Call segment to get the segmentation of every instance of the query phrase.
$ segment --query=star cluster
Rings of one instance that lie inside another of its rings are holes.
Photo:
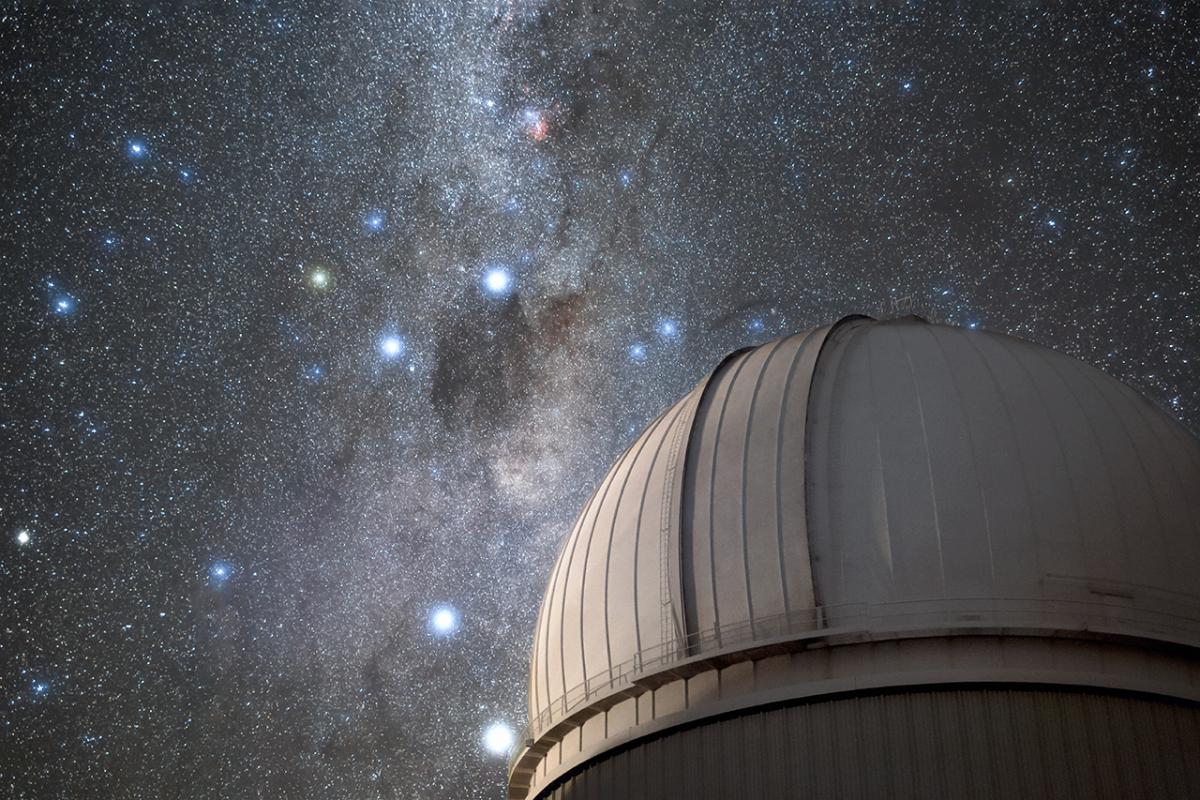
[[[1014,334],[1072,353],[1130,383],[1193,428],[1200,422],[1200,243],[1200,27],[1180,3],[1068,9],[1057,5],[797,4],[784,9],[514,0],[494,3],[150,4],[15,7],[0,16],[0,257],[4,270],[0,388],[0,692],[0,775],[11,798],[464,798],[501,796],[505,757],[523,723],[527,658],[535,615],[556,548],[595,482],[636,432],[730,350],[854,313],[902,314]]]

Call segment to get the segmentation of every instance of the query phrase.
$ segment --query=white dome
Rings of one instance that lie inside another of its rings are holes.
[[[579,517],[554,566],[538,620],[531,662],[530,721],[535,734],[620,685],[677,667],[700,655],[750,649],[835,630],[875,639],[923,630],[945,635],[973,628],[1086,630],[1198,645],[1200,550],[1200,444],[1172,419],[1126,386],[1077,360],[1011,337],[924,323],[914,318],[881,322],[857,317],[734,354],[647,428],[612,468]]]

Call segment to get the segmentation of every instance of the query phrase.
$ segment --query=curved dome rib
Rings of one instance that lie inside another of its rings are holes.
[[[720,638],[722,623],[748,621],[752,629],[755,619],[811,610],[814,605],[807,539],[805,494],[803,490],[805,428],[812,371],[830,328],[820,328],[734,355],[722,363],[708,380],[689,443],[684,490],[681,541],[685,603],[692,653],[703,648],[706,636]]]
[[[627,671],[635,658],[659,648],[671,650],[681,638],[680,627],[669,613],[672,590],[666,575],[670,540],[677,537],[679,510],[679,461],[702,385],[666,410],[628,447],[589,500],[557,557],[538,619],[531,662],[530,720],[549,720],[553,709],[562,712],[565,701],[588,693],[587,680],[600,681],[623,668]],[[598,617],[592,624],[585,624],[586,613]]]

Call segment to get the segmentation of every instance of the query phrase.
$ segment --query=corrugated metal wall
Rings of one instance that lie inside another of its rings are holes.
[[[540,796],[552,800],[593,800],[675,798],[915,798],[1200,798],[1200,707],[1132,696],[1056,691],[989,689],[884,694],[776,708],[676,731],[597,760]]]

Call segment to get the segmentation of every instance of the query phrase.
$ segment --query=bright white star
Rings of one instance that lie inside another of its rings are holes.
[[[490,753],[501,756],[506,755],[511,749],[515,741],[515,734],[512,728],[502,722],[495,722],[485,730],[483,737],[483,744]]]
[[[393,335],[387,335],[382,338],[379,343],[379,351],[386,359],[395,359],[401,356],[405,350],[405,345],[403,341],[399,336]]]
[[[482,281],[485,291],[495,297],[503,297],[510,293],[513,286],[513,277],[510,271],[504,266],[492,266],[485,271]]]
[[[444,605],[434,608],[430,613],[428,620],[430,630],[434,633],[440,635],[449,635],[457,632],[459,625],[459,617],[457,612],[453,607]]]

